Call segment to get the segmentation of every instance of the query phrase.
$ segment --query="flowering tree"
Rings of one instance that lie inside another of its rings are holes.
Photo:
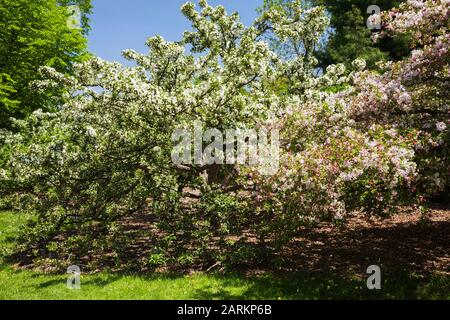
[[[364,61],[355,61],[356,71],[347,76],[343,65],[330,66],[324,75],[315,78],[311,72],[317,60],[300,55],[288,61],[277,56],[262,39],[267,31],[282,39],[287,37],[317,41],[327,27],[327,19],[319,14],[324,8],[303,9],[297,0],[298,15],[276,8],[268,9],[249,27],[244,27],[236,13],[228,15],[223,7],[210,7],[206,1],[200,1],[201,10],[197,11],[192,3],[185,4],[181,11],[191,21],[193,30],[185,33],[181,41],[173,43],[156,36],[148,40],[149,54],[143,55],[128,49],[123,55],[137,65],[130,68],[96,58],[78,65],[74,77],[63,76],[50,68],[42,69],[48,80],[34,84],[37,88],[52,87],[66,88],[70,94],[59,112],[50,114],[37,111],[27,120],[14,121],[19,133],[2,133],[1,140],[13,147],[8,169],[0,172],[0,191],[7,200],[25,210],[35,212],[38,218],[24,232],[17,250],[32,259],[58,258],[60,262],[87,257],[92,261],[111,260],[121,264],[127,259],[127,253],[145,238],[149,246],[139,267],[159,265],[186,265],[211,261],[245,262],[260,252],[247,249],[256,243],[263,251],[279,249],[294,236],[299,226],[326,219],[341,221],[350,210],[358,210],[385,215],[396,204],[414,197],[413,191],[420,179],[429,179],[423,171],[428,165],[445,170],[448,158],[434,158],[434,152],[442,152],[448,137],[445,125],[445,114],[421,116],[410,110],[418,110],[415,97],[398,76],[413,64],[420,65],[417,53],[410,59],[397,65],[388,65],[385,73],[380,75],[364,71]],[[172,163],[173,144],[172,135],[179,127],[189,128],[200,121],[205,128],[214,128],[221,132],[237,128],[279,128],[281,133],[280,168],[273,176],[267,176],[247,165],[192,164],[184,165]],[[439,32],[441,37],[430,37],[424,49],[422,63],[429,63],[436,52],[433,48],[447,36],[446,22],[442,18],[442,24],[429,32]],[[139,240],[130,236],[129,227],[137,213],[145,213],[146,221],[151,221],[151,228],[142,228]],[[435,84],[428,85],[413,73],[414,84],[439,91],[434,106],[438,110],[447,93]],[[448,62],[433,63],[433,75],[448,77]],[[280,94],[275,85],[279,79],[289,79],[289,90]],[[423,131],[418,123],[419,119],[436,126]],[[407,13],[412,10],[409,3],[400,9]],[[428,1],[426,5],[434,9],[437,1]],[[433,92],[416,90],[425,97]],[[393,92],[385,88],[392,79]],[[441,57],[448,59],[448,52],[442,50]],[[425,152],[418,157],[419,143]],[[305,22],[303,16],[316,17]],[[429,147],[437,143],[435,151]]]
[[[387,214],[405,199],[420,204],[428,197],[448,191],[449,169],[448,143],[449,99],[449,1],[408,1],[397,9],[382,14],[383,31],[374,38],[401,33],[411,34],[411,56],[400,62],[384,64],[384,73],[364,71],[365,63],[359,59],[354,62],[354,67],[360,70],[349,75],[349,87],[337,93],[316,92],[317,97],[295,104],[282,119],[288,147],[282,171],[270,181],[261,176],[257,183],[265,186],[266,192],[258,195],[258,201],[276,203],[282,212],[291,208],[293,213],[286,216],[293,218],[287,226],[292,226],[294,234],[297,226],[303,219],[314,220],[323,215],[341,219],[352,208],[383,215]],[[299,215],[304,209],[304,215]]]

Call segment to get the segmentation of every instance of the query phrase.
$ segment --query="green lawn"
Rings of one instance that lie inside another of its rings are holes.
[[[151,274],[147,275],[137,274],[118,274],[104,273],[93,275],[83,275],[81,279],[81,290],[69,290],[66,286],[67,275],[48,275],[31,271],[17,271],[3,262],[0,266],[0,299],[188,299],[378,299],[382,298],[395,299],[450,299],[450,277],[434,276],[427,279],[400,271],[390,271],[385,279],[396,279],[383,283],[383,289],[379,291],[370,291],[366,288],[365,281],[356,278],[350,279],[341,276],[327,274],[295,273],[287,275],[276,275],[265,274],[255,277],[248,278],[238,274],[199,274],[191,276]],[[8,238],[13,237],[16,231],[27,218],[10,213],[0,213],[0,245],[4,248],[9,246]]]

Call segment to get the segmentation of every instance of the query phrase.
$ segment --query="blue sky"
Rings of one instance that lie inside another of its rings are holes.
[[[89,47],[91,52],[104,59],[124,62],[121,56],[122,50],[130,48],[142,52],[147,52],[145,42],[148,37],[160,34],[167,40],[174,41],[179,40],[184,30],[191,28],[189,23],[180,12],[180,7],[187,0],[93,0],[94,12],[91,16],[91,23],[92,29],[89,35]],[[264,0],[209,0],[210,5],[224,5],[228,12],[236,11],[240,13],[242,21],[246,24],[250,24],[257,16],[256,9]]]

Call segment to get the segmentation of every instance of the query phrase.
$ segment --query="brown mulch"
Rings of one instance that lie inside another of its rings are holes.
[[[439,273],[450,275],[450,210],[448,206],[434,206],[428,215],[428,219],[423,221],[419,212],[411,209],[401,209],[399,213],[388,219],[369,218],[362,214],[353,214],[349,220],[343,225],[338,227],[330,224],[321,224],[318,228],[302,230],[301,237],[296,238],[283,255],[287,254],[290,267],[285,271],[330,271],[338,273],[360,272],[370,265],[386,266],[420,274]]]
[[[425,221],[419,212],[411,208],[400,208],[398,213],[387,219],[371,217],[361,213],[353,213],[343,225],[337,226],[331,223],[321,223],[318,227],[301,229],[298,236],[278,255],[283,261],[277,264],[263,264],[259,266],[244,266],[246,273],[251,274],[267,271],[301,271],[310,272],[314,271],[353,274],[360,274],[366,270],[369,265],[377,265],[423,275],[425,274],[438,273],[450,275],[450,205],[445,206],[433,205]],[[133,229],[151,230],[152,221],[145,221],[148,216],[144,214],[140,217],[126,224]],[[144,248],[148,250],[148,239],[144,239],[135,245],[136,252],[142,253]],[[197,270],[184,270],[192,273]]]
[[[331,223],[321,223],[318,227],[301,229],[298,236],[278,255],[282,260],[281,264],[263,263],[259,266],[253,265],[242,266],[249,275],[267,271],[286,272],[296,271],[315,272],[329,272],[347,274],[360,274],[366,270],[369,265],[377,265],[423,275],[425,274],[438,273],[450,275],[450,205],[443,206],[433,205],[425,221],[418,211],[411,208],[400,208],[398,213],[387,219],[371,217],[361,213],[355,213],[350,216],[343,225],[337,226]],[[152,220],[148,214],[142,213],[129,218],[125,224],[128,229],[146,231],[150,233],[155,232]],[[148,237],[143,237],[134,243],[129,254],[138,260],[146,259],[152,246]],[[219,264],[212,268],[207,266],[199,267],[203,270],[210,270],[215,271],[221,269]],[[197,269],[183,270],[188,273],[198,271]]]

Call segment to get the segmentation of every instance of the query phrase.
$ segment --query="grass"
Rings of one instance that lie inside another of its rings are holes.
[[[3,261],[0,265],[0,299],[18,299],[22,300],[35,299],[43,299],[47,300],[58,299],[145,299],[158,300],[175,299],[245,299],[249,300],[258,299],[450,299],[450,278],[443,276],[422,277],[400,270],[385,271],[382,291],[370,291],[366,288],[365,281],[357,278],[350,278],[332,274],[312,273],[293,273],[281,275],[265,274],[253,277],[246,277],[237,273],[221,274],[198,274],[189,276],[165,274],[125,274],[103,273],[91,275],[81,275],[81,290],[69,290],[66,286],[67,275],[51,275],[30,271],[18,271]],[[10,238],[14,236],[26,220],[25,216],[3,212],[0,215],[0,246],[5,247],[10,246]]]

